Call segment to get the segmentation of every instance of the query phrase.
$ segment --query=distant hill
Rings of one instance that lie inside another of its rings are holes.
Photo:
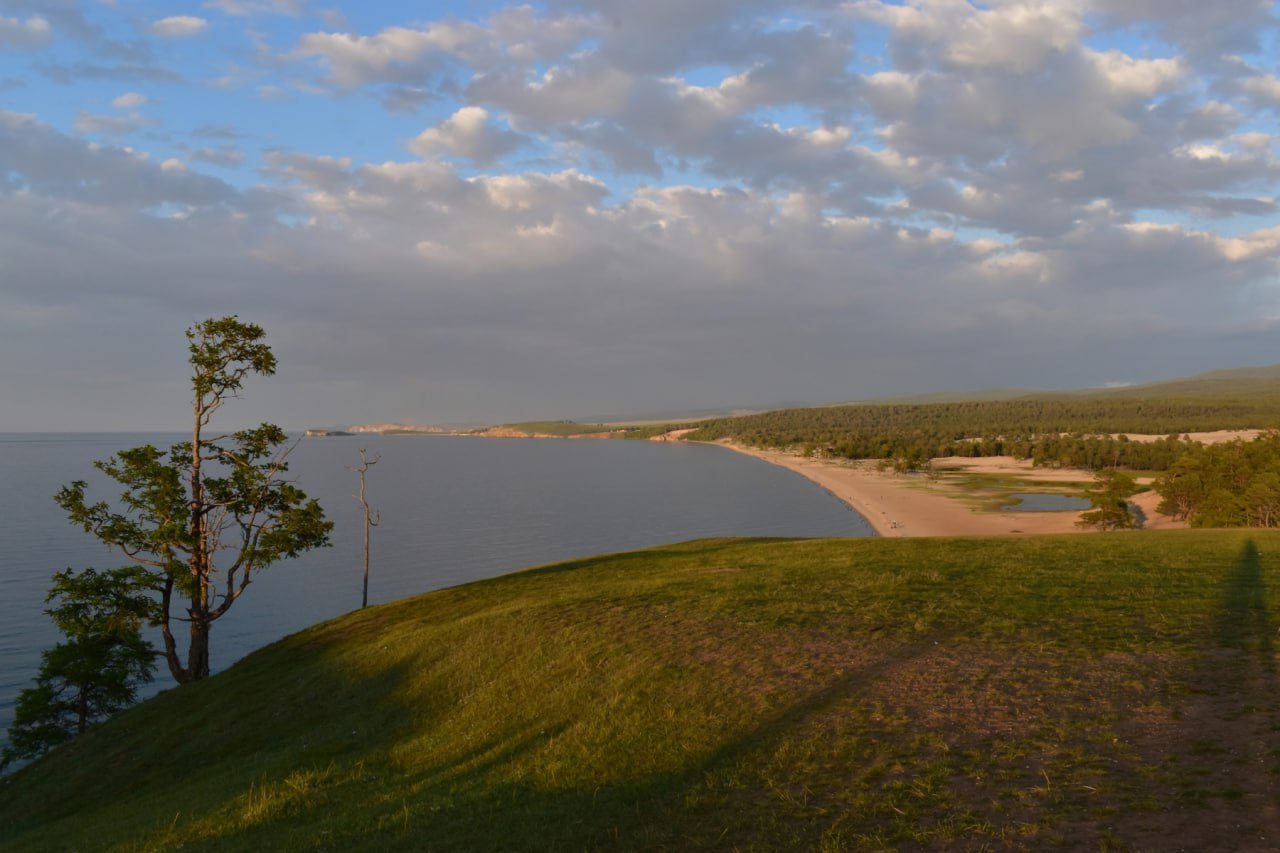
[[[792,404],[665,416],[654,415],[632,418],[582,419],[618,425],[663,422],[695,422],[760,415],[770,411],[828,408],[862,405],[916,405],[1094,398],[1232,398],[1260,394],[1280,396],[1280,364],[1216,370],[1196,375],[1132,385],[1070,389],[1042,389],[1019,387],[995,387],[971,390],[960,389],[919,394],[896,395],[826,403]]]
[[[770,407],[730,408],[692,413],[651,414],[632,417],[581,417],[558,421],[535,421],[481,426],[455,427],[398,423],[377,423],[351,426],[346,429],[353,433],[415,434],[464,433],[498,435],[529,435],[566,437],[608,433],[623,427],[653,428],[642,433],[634,429],[626,430],[626,437],[645,437],[659,428],[749,417],[785,410],[827,409],[854,406],[899,406],[1049,400],[1127,399],[1132,400],[1157,399],[1234,400],[1262,396],[1280,399],[1280,364],[1217,370],[1191,376],[1122,387],[1066,389],[1041,389],[1010,387],[944,391],[922,394],[899,395],[840,402],[778,405]]]
[[[881,397],[858,401],[846,402],[832,405],[855,405],[859,404],[880,405],[918,405],[938,403],[954,403],[1000,401],[1023,399],[1045,394],[1078,393],[1073,391],[1042,391],[1024,388],[990,388],[970,391],[946,391],[922,394]]]
[[[1137,398],[1156,397],[1234,397],[1253,394],[1280,395],[1280,365],[1272,365],[1218,370],[1183,378],[1173,379],[1140,385],[1081,392],[1100,396]]]
[[[1270,430],[1280,427],[1280,365],[1216,371],[1186,378],[1118,388],[1016,394],[1013,389],[862,402],[855,404],[779,410],[752,416],[704,421],[688,438],[703,441],[730,439],[753,446],[795,448],[832,457],[889,460],[898,470],[918,468],[927,459],[952,456],[1012,456],[1045,464],[1085,468],[1124,467],[1147,471],[1166,471],[1187,450],[1179,441],[1149,443],[1122,441],[1120,435],[1175,436],[1231,430]]]
[[[1280,364],[1217,370],[1191,376],[1123,386],[1069,389],[996,388],[934,392],[936,393],[882,397],[841,404],[906,405],[945,403],[990,402],[1021,400],[1100,397],[1126,398],[1179,397],[1230,397],[1255,393],[1280,393]]]

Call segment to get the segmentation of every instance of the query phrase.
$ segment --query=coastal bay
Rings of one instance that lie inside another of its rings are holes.
[[[872,530],[856,513],[806,481],[713,447],[675,442],[563,441],[435,435],[405,436],[360,435],[304,438],[290,455],[290,476],[310,495],[317,498],[336,525],[332,546],[264,571],[213,632],[213,668],[222,669],[254,649],[359,606],[362,528],[352,465],[361,446],[384,460],[369,473],[369,498],[384,520],[373,536],[371,602],[378,603],[561,560],[699,538],[731,536],[871,536]],[[0,577],[6,581],[6,603],[0,610],[0,732],[8,726],[18,692],[31,684],[42,652],[59,638],[43,611],[50,576],[60,569],[119,566],[123,560],[70,523],[52,501],[53,492],[74,479],[87,479],[99,499],[114,497],[108,485],[96,476],[91,463],[122,449],[148,443],[164,448],[183,438],[177,434],[0,434],[0,474],[11,487],[0,494]],[[169,686],[163,674],[152,690]]]
[[[1026,534],[1078,533],[1081,511],[1022,512],[982,506],[980,495],[947,482],[948,476],[932,478],[920,473],[901,474],[879,469],[874,462],[820,458],[779,449],[764,449],[723,441],[716,445],[788,469],[814,482],[858,512],[880,536],[893,538],[935,536],[988,536]],[[1013,479],[1052,491],[1070,487],[1081,488],[1093,478],[1093,473],[1079,469],[1033,467],[1030,461],[1004,457],[970,458],[949,457],[932,460],[934,472]],[[1153,492],[1143,492],[1131,498],[1147,529],[1167,529],[1187,526],[1158,515],[1155,510],[1160,498]]]

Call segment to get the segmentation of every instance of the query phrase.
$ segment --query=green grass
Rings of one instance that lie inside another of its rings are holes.
[[[1015,539],[704,541],[541,568],[361,611],[291,636],[203,683],[165,692],[0,783],[0,849],[406,849],[971,849],[1267,847],[1280,787],[1280,687],[1274,648],[1280,617],[1280,535],[1252,532],[1174,531]]]

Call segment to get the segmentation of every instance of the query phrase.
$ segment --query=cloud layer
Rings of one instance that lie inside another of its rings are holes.
[[[27,403],[0,428],[48,428],[76,416],[107,428],[157,424],[181,395],[181,329],[207,314],[237,312],[269,328],[284,366],[271,395],[275,418],[297,426],[368,420],[480,421],[835,400],[949,387],[1090,385],[1280,360],[1275,341],[1280,233],[1275,6],[1269,3],[970,2],[953,0],[806,2],[552,0],[541,9],[512,4],[487,14],[350,27],[360,11],[281,3],[207,3],[208,18],[96,19],[21,3],[0,6],[0,43],[22,48],[16,93],[46,85],[83,95],[66,118],[36,109],[0,113],[0,299],[0,392]],[[179,35],[213,52],[174,51]]]

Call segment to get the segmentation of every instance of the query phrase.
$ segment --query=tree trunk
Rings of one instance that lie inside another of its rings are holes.
[[[209,623],[193,616],[190,626],[190,641],[186,671],[186,677],[188,681],[197,681],[208,677],[210,673],[209,666],[209,641],[210,627]]]
[[[197,591],[196,596],[192,598],[189,613],[190,621],[190,639],[185,677],[186,682],[201,680],[209,675],[209,623],[206,618],[208,611],[208,584],[211,556],[207,549],[204,487],[201,470],[202,430],[204,418],[209,409],[201,391],[197,389],[193,410],[194,417],[190,479],[190,525],[191,547],[188,563],[194,586]]]
[[[161,611],[161,628],[164,645],[164,658],[171,674],[177,683],[182,684],[188,681],[186,670],[182,666],[177,647],[176,639],[173,635],[170,620],[170,610],[174,581],[170,575],[167,579],[162,592]]]
[[[78,693],[76,702],[78,719],[77,734],[83,734],[87,728],[88,714],[88,698],[86,689],[82,686]]]
[[[370,516],[367,502],[364,509],[365,518],[364,535],[364,568],[363,583],[362,608],[367,608],[369,575],[370,547]],[[362,482],[361,497],[363,503],[363,484]]]

